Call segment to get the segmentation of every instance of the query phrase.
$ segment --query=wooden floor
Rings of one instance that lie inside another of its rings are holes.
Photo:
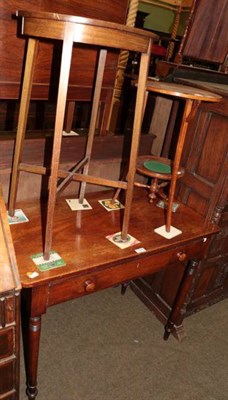
[[[11,225],[11,229],[23,288],[33,286],[46,280],[50,281],[58,276],[69,276],[73,273],[77,274],[99,270],[99,268],[133,260],[142,257],[134,251],[139,248],[144,248],[147,254],[154,254],[182,245],[211,233],[213,229],[217,231],[216,227],[205,227],[203,218],[192,210],[183,205],[180,206],[177,212],[173,214],[173,220],[172,225],[181,230],[181,234],[170,240],[166,239],[154,232],[154,229],[164,224],[164,211],[153,204],[149,204],[145,190],[136,188],[134,198],[129,233],[141,242],[126,249],[120,249],[105,237],[120,231],[123,210],[107,211],[98,203],[98,199],[110,198],[112,192],[102,192],[89,194],[87,198],[93,210],[72,211],[63,197],[59,198],[56,202],[53,241],[53,248],[64,260],[67,266],[40,273],[38,278],[30,279],[26,273],[38,270],[31,258],[34,254],[42,252],[42,226],[45,213],[45,204],[30,202],[17,204],[17,208],[22,208],[29,220],[28,222],[15,225]]]

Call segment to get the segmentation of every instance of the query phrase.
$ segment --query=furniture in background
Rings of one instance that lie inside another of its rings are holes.
[[[219,104],[201,103],[193,119],[189,125],[181,163],[185,170],[185,174],[182,179],[178,181],[177,198],[191,207],[203,216],[205,223],[216,222],[222,230],[213,239],[202,264],[194,292],[186,311],[186,317],[226,298],[228,294],[227,235],[227,187],[227,164],[228,88],[228,78],[226,72],[226,54],[228,49],[226,32],[228,5],[227,0],[218,1],[214,0],[197,0],[183,39],[183,44],[180,48],[179,57],[175,63],[162,62],[157,65],[157,71],[162,78],[170,82],[181,78],[189,81],[190,85],[217,93],[223,97]],[[167,271],[132,282],[132,289],[157,317],[161,322],[165,324],[175,297],[175,292],[182,277],[182,271],[172,267]],[[172,141],[170,137],[165,139],[162,155],[168,157],[172,147]],[[202,46],[202,37],[206,42],[208,46]]]
[[[7,100],[7,106],[6,113],[1,116],[7,118],[6,124],[9,130],[17,126],[17,110],[14,104],[19,99],[21,82],[21,78],[23,71],[23,59],[25,52],[26,44],[26,40],[17,37],[17,21],[11,16],[15,14],[18,7],[18,1],[14,0],[4,0],[4,2],[0,2],[0,23],[1,27],[0,34],[1,44],[0,99]],[[44,107],[44,101],[48,100],[51,104],[56,98],[57,81],[60,64],[61,43],[48,43],[43,40],[39,47],[37,61],[35,67],[34,79],[31,98],[36,102],[36,115],[33,115],[34,109],[30,109],[32,126],[37,125],[37,119],[39,127],[35,129],[43,128],[42,121],[49,118],[50,108]],[[20,0],[20,8],[29,11],[37,12],[41,11],[66,14],[71,15],[76,15],[88,18],[101,18],[106,21],[110,21],[125,24],[129,0],[106,0],[105,5],[103,1],[83,0],[73,0],[69,1],[61,0],[42,0],[32,2],[28,0]],[[75,102],[82,102],[85,104],[91,101],[92,91],[96,61],[96,52],[92,49],[85,49],[79,49],[80,61],[73,55],[68,94],[67,95],[67,113],[65,123],[65,128],[70,129],[72,122],[75,106]],[[118,58],[117,54],[113,54],[108,57],[105,72],[105,76],[101,99],[99,122],[99,135],[105,135],[109,116],[111,103],[117,68]]]
[[[224,72],[227,60],[228,48],[227,28],[228,10],[228,4],[227,0],[221,0],[219,3],[215,0],[202,0],[198,1],[194,0],[190,16],[175,62],[182,63],[184,59],[188,59],[194,62],[194,60],[203,62],[207,62],[211,63],[211,67],[215,66],[217,70]],[[205,41],[207,42],[207,46],[205,46]],[[203,30],[199,28],[203,26]],[[218,45],[220,38],[222,39]]]
[[[179,84],[162,82],[157,82],[152,80],[147,82],[147,86],[146,88],[148,92],[153,92],[184,101],[184,108],[179,131],[177,135],[178,137],[175,151],[174,152],[174,158],[170,169],[170,166],[167,172],[171,174],[166,217],[166,221],[165,226],[166,232],[170,232],[171,228],[172,210],[176,186],[177,180],[181,174],[180,167],[180,163],[186,135],[189,123],[194,116],[201,102],[201,101],[208,102],[217,102],[221,101],[221,97],[210,92]],[[161,165],[167,169],[167,163],[164,163],[163,158],[160,158],[160,163],[158,158],[152,160],[146,159],[146,155],[142,166],[149,171],[148,175],[152,177],[154,172],[155,173],[154,177],[157,178],[157,167],[161,168]],[[144,171],[141,166],[140,172]],[[162,179],[164,179],[163,175]]]
[[[227,72],[228,39],[227,34],[228,6],[228,0],[223,0],[219,1],[215,0],[194,0],[188,22],[177,54],[173,62],[160,61],[157,66],[157,75],[164,77],[171,74],[179,75],[188,74],[188,78],[202,80],[202,76],[207,76],[211,81],[218,80],[222,83],[224,77],[222,73]]]
[[[151,155],[145,156],[139,156],[137,160],[136,173],[142,175],[150,180],[147,184],[135,182],[135,186],[142,187],[149,189],[149,194],[148,196],[151,203],[159,197],[164,200],[164,206],[167,206],[168,202],[168,195],[164,192],[163,188],[167,186],[170,182],[172,178],[172,165],[171,161],[167,158],[163,157],[158,157]],[[177,173],[177,179],[181,178],[184,174],[184,169],[179,166]]]
[[[0,185],[0,241],[1,245],[0,258],[0,399],[15,400],[19,399],[19,371],[20,355],[19,351],[20,341],[20,294],[21,286],[17,266],[13,244],[7,218],[5,204],[2,195],[2,190]]]
[[[185,170],[185,175],[177,182],[177,200],[187,205],[203,216],[205,224],[214,223],[219,224],[221,231],[213,238],[202,262],[191,299],[186,309],[185,315],[189,316],[227,297],[228,293],[228,270],[227,259],[228,253],[227,238],[228,204],[227,206],[228,192],[227,176],[228,168],[228,140],[227,136],[228,116],[228,86],[223,84],[190,80],[189,85],[214,92],[222,96],[222,101],[218,103],[201,103],[194,117],[189,125],[186,137],[181,164]],[[184,272],[179,268],[172,266],[168,270],[154,274],[145,278],[138,279],[131,283],[131,287],[136,294],[161,322],[165,325],[174,301],[176,289],[179,285]],[[180,340],[185,337],[181,331],[179,335]]]
[[[28,45],[20,108],[11,186],[9,204],[9,214],[14,216],[19,179],[19,172],[23,171],[44,174],[48,172],[43,166],[25,165],[21,162],[29,105],[30,101],[36,56],[40,39],[63,41],[57,103],[54,136],[49,184],[46,228],[44,241],[44,258],[48,261],[52,247],[52,232],[57,191],[73,180],[82,182],[78,201],[83,204],[86,186],[86,182],[103,186],[126,189],[125,207],[121,237],[126,242],[128,230],[133,192],[135,169],[140,137],[143,111],[143,105],[152,41],[157,36],[152,33],[118,24],[108,22],[58,14],[19,11],[18,16],[21,23],[22,34],[28,36]],[[88,175],[99,105],[107,53],[111,49],[116,51],[121,49],[141,52],[141,59],[137,90],[131,148],[130,152],[128,181],[113,181],[106,178],[96,177]],[[71,171],[59,171],[59,164],[61,148],[61,143],[71,62],[74,43],[93,46],[98,51],[97,74],[95,81],[93,103],[85,157],[79,161]],[[62,182],[58,183],[59,177],[64,178]]]

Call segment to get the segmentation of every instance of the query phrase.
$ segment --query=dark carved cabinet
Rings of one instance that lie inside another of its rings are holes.
[[[205,217],[205,224],[211,221],[220,225],[221,232],[214,237],[212,241],[206,258],[202,265],[202,269],[198,284],[194,294],[192,302],[188,309],[189,314],[205,306],[222,299],[227,293],[228,269],[228,262],[227,213],[227,201],[228,187],[227,183],[228,161],[228,139],[227,135],[228,119],[228,93],[221,89],[216,89],[213,84],[206,86],[218,91],[223,95],[222,104],[216,106],[210,105],[207,107],[203,106],[199,108],[197,115],[188,133],[188,139],[185,148],[185,152],[183,163],[186,169],[186,176],[180,184],[179,193],[179,197],[183,202],[196,210]]]
[[[0,244],[1,248],[0,253],[0,400],[15,400],[19,399],[19,347],[20,337],[19,333],[20,297],[20,285],[15,257],[14,251],[9,228],[7,221],[5,206],[2,198],[1,187],[0,190]]]

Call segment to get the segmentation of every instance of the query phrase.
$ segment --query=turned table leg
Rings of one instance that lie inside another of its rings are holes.
[[[164,339],[165,340],[169,339],[170,334],[175,327],[175,326],[179,326],[182,322],[184,318],[188,304],[189,304],[192,296],[198,274],[199,266],[200,268],[200,262],[195,260],[189,260],[184,276],[181,283],[176,297],[174,301],[170,315],[165,326]]]
[[[24,324],[24,349],[26,369],[27,383],[26,381],[27,386],[26,393],[29,400],[35,399],[38,393],[37,384],[37,374],[38,364],[39,350],[41,327],[41,315],[36,317],[31,317],[27,319],[26,327]]]

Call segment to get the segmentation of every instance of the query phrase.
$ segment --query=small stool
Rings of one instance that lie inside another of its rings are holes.
[[[185,103],[180,129],[178,137],[174,159],[172,164],[170,181],[170,185],[168,197],[168,203],[166,217],[165,230],[169,233],[171,229],[172,209],[174,198],[176,186],[177,179],[179,178],[181,173],[180,164],[185,139],[189,123],[196,113],[201,101],[210,102],[217,102],[221,101],[222,97],[213,93],[186,85],[164,82],[160,82],[149,80],[146,87],[146,91],[150,91],[161,94],[170,98],[174,98],[183,99]]]
[[[151,178],[151,182],[150,185],[142,184],[144,183],[135,182],[135,186],[142,187],[149,189],[149,200],[151,204],[154,199],[158,196],[162,198],[168,204],[168,196],[164,193],[163,188],[168,185],[171,180],[172,176],[172,162],[168,158],[152,156],[148,156],[140,156],[137,161],[136,168],[136,172],[141,175]],[[177,174],[177,178],[183,177],[184,173],[184,169],[180,167]]]
[[[97,20],[54,13],[18,11],[17,15],[21,21],[21,34],[28,36],[28,43],[23,85],[20,105],[18,126],[14,157],[9,203],[9,214],[14,216],[16,198],[20,171],[41,174],[47,174],[47,170],[43,166],[27,165],[21,163],[24,138],[25,134],[34,73],[34,68],[38,47],[39,39],[51,40],[59,40],[63,41],[55,123],[52,159],[50,171],[46,226],[44,246],[44,259],[49,260],[52,243],[52,231],[56,198],[57,192],[72,180],[81,182],[79,201],[83,202],[87,182],[98,185],[126,189],[126,197],[122,230],[122,239],[126,241],[128,230],[133,193],[135,170],[142,120],[144,98],[152,41],[157,36],[151,32],[101,20]],[[131,148],[129,160],[129,168],[128,181],[116,181],[96,176],[89,176],[88,172],[91,156],[104,73],[107,51],[114,51],[121,50],[138,52],[141,56],[133,127]],[[59,170],[59,164],[63,127],[72,54],[74,45],[78,43],[95,48],[99,55],[98,59],[93,100],[89,130],[86,150],[84,158],[78,162],[72,172]],[[64,179],[58,186],[58,178]]]

